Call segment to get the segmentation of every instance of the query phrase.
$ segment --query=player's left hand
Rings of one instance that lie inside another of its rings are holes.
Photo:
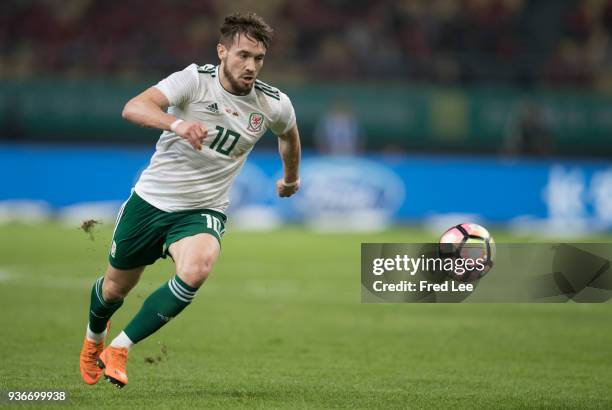
[[[297,181],[287,184],[282,178],[276,181],[277,192],[280,197],[289,197],[295,194],[299,190],[300,184],[299,178]]]

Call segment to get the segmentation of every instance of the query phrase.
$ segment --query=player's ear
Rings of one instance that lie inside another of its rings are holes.
[[[220,60],[223,60],[227,54],[227,48],[222,43],[218,43],[217,46],[217,50],[218,56]]]

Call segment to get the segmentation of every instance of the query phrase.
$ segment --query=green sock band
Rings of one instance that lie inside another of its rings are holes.
[[[124,330],[126,334],[134,344],[154,333],[188,306],[196,295],[197,289],[188,285],[175,275],[172,279],[163,285],[155,291],[145,300],[141,309]]]
[[[123,299],[114,303],[109,303],[103,299],[102,286],[104,279],[105,278],[101,277],[97,279],[92,288],[89,316],[89,327],[93,333],[102,333],[106,329],[107,323],[116,310],[120,308],[123,303]]]

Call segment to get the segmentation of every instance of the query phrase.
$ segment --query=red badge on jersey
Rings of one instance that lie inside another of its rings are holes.
[[[249,131],[253,132],[257,132],[261,130],[263,123],[264,117],[262,113],[256,112],[254,112],[250,114],[249,119],[249,124],[247,128]]]

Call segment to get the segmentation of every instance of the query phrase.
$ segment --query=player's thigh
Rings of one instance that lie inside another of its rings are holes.
[[[199,233],[194,235],[182,238],[173,243],[169,246],[168,250],[175,262],[177,274],[184,282],[193,287],[198,288],[205,281],[212,269],[220,253],[220,246],[219,239],[210,233]]]
[[[129,198],[124,204],[119,213],[113,234],[108,260],[109,264],[118,271],[131,271],[140,267],[152,264],[164,254],[163,246],[166,235],[173,222],[173,215],[155,208],[140,197],[133,191]]]
[[[109,264],[105,272],[103,286],[103,297],[106,301],[111,302],[117,301],[125,297],[129,292],[138,282],[146,266],[143,266],[131,269],[118,269]]]

